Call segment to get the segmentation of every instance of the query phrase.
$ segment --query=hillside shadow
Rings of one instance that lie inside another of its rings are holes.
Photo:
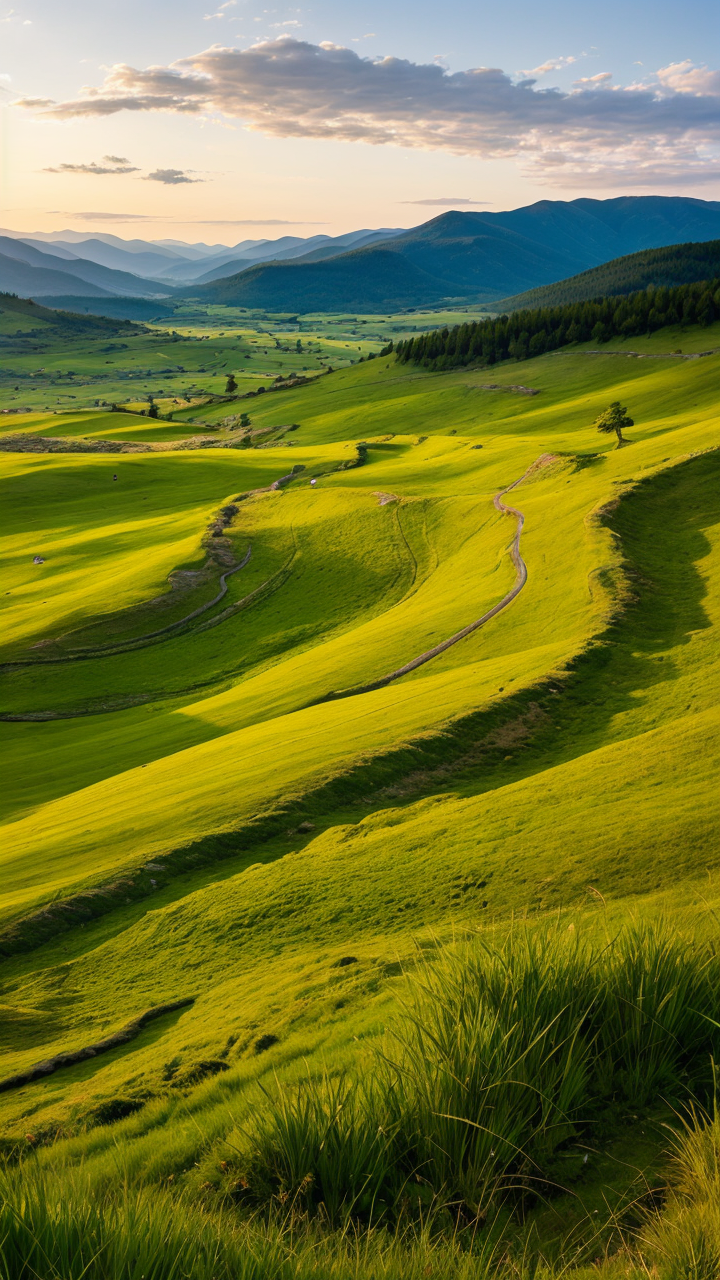
[[[257,861],[273,861],[288,852],[287,829],[312,821],[311,836],[292,835],[292,849],[299,850],[330,826],[358,822],[373,812],[410,805],[432,794],[480,795],[523,780],[611,743],[628,739],[655,726],[641,715],[661,686],[667,686],[684,674],[677,652],[712,624],[704,606],[708,587],[697,566],[712,550],[705,529],[720,520],[720,450],[697,457],[641,482],[622,502],[608,522],[621,537],[630,595],[603,634],[571,664],[562,678],[553,677],[447,726],[443,731],[386,751],[277,809],[259,824],[200,839],[184,849],[176,866],[168,855],[169,879],[151,907],[164,906],[210,883],[219,882]],[[148,901],[139,901],[88,924],[81,936],[75,929],[29,954],[9,961],[9,970],[16,975],[41,964],[76,958],[131,926],[151,908]],[[687,715],[689,709],[683,702],[676,714]],[[512,756],[507,759],[510,733]]]
[[[696,567],[713,549],[704,529],[720,521],[720,452],[699,456],[641,482],[622,502],[608,523],[620,536],[629,595],[604,633],[572,663],[562,680],[546,680],[543,687],[520,693],[502,705],[502,718],[481,713],[468,718],[459,728],[470,749],[456,763],[455,787],[465,794],[478,794],[540,772],[602,746],[656,726],[641,721],[657,690],[682,677],[682,662],[671,653],[689,644],[694,634],[712,627],[705,606],[708,586]],[[501,727],[522,718],[531,706],[540,710],[537,729],[514,752],[510,767],[504,764],[502,749],[483,751],[483,742]],[[638,723],[617,726],[612,723],[634,711]]]

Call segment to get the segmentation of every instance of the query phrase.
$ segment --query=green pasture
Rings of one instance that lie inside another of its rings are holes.
[[[168,574],[175,569],[198,569],[206,558],[200,542],[218,508],[248,489],[267,486],[284,473],[287,454],[258,453],[250,467],[238,451],[191,451],[158,455],[4,455],[5,511],[3,629],[9,655],[19,641],[43,642],[104,614],[112,615],[168,591]],[[45,558],[42,566],[32,563],[35,553]],[[316,456],[297,451],[310,462]]]
[[[387,334],[368,332],[366,326],[288,325],[221,316],[176,316],[171,329],[167,322],[129,332],[57,335],[48,321],[8,311],[0,313],[0,335],[4,338],[3,365],[0,375],[0,409],[29,409],[87,408],[149,395],[168,400],[168,410],[186,393],[223,393],[229,373],[235,374],[239,394],[273,382],[277,377],[347,366],[379,350],[389,338]]]
[[[658,468],[713,443],[714,361],[645,362],[548,357],[524,366],[541,389],[537,397],[493,391],[485,423],[466,404],[479,374],[394,376],[373,364],[305,389],[306,436],[327,436],[333,396],[337,444],[303,448],[104,457],[100,455],[7,459],[12,494],[6,633],[10,660],[33,653],[17,644],[44,642],[46,657],[155,630],[153,609],[137,607],[167,592],[167,574],[202,564],[200,539],[215,510],[243,491],[262,487],[284,472],[289,458],[308,468],[283,492],[243,502],[230,534],[238,559],[252,542],[252,562],[234,578],[218,613],[261,588],[259,596],[218,624],[168,637],[146,648],[6,672],[5,711],[14,714],[94,712],[52,722],[5,725],[16,814],[5,857],[10,911],[60,889],[212,831],[224,831],[358,760],[492,702],[503,688],[521,689],[570,662],[601,629],[617,592],[618,547],[592,512]],[[397,684],[350,700],[307,706],[326,694],[377,680],[484,613],[512,585],[509,520],[495,512],[491,496],[515,480],[544,452],[557,459],[516,490],[526,517],[523,550],[531,574],[522,598],[487,627]],[[365,467],[329,473],[327,466],[354,455],[341,438],[353,434],[355,414],[377,412],[405,427],[441,410],[442,430],[427,437],[394,434],[372,438]],[[616,451],[588,425],[604,398],[630,399],[636,418],[632,448]],[[681,403],[673,414],[667,395],[671,386]],[[175,792],[178,772],[185,778],[180,806]],[[117,522],[106,518],[109,500],[119,508]],[[227,789],[228,771],[243,782]],[[299,758],[297,742],[314,742]]]
[[[600,354],[578,348],[520,363],[431,374],[386,357],[344,368],[302,387],[232,404],[250,414],[253,430],[300,423],[294,434],[260,447],[109,455],[4,453],[2,715],[3,763],[2,924],[82,890],[121,884],[149,865],[154,891],[140,900],[114,893],[112,909],[3,962],[1,1076],[106,1036],[149,1007],[193,996],[192,1006],[157,1019],[125,1046],[0,1095],[0,1136],[38,1135],[37,1174],[105,1197],[123,1187],[187,1196],[193,1211],[239,1213],[220,1172],[246,1144],[267,1091],[378,1073],[376,1052],[407,1007],[406,977],[454,935],[502,938],[515,920],[602,948],[627,928],[656,921],[688,947],[717,940],[718,544],[718,354],[683,361],[669,352],[710,351],[718,341],[718,326],[634,341],[641,360],[610,343]],[[513,1238],[520,1252],[560,1238],[560,1217],[587,1242],[591,1215],[605,1214],[600,1253],[577,1253],[578,1268],[610,1248],[609,1203],[624,1213],[639,1182],[659,1177],[668,1111],[658,1095],[616,1112],[585,1174],[575,1146],[562,1167],[572,1194],[548,1192]],[[187,415],[221,423],[228,405],[189,405],[176,425],[101,411],[26,415],[29,433],[164,443],[188,436]],[[493,506],[493,497],[520,479],[506,500],[525,514],[521,546],[529,581],[507,610],[440,656],[383,688],[360,691],[481,616],[508,592],[516,577],[509,553],[516,522]],[[214,597],[221,568],[206,532],[219,509],[243,495],[221,544],[233,564],[253,549],[222,601],[172,634],[142,639]],[[397,1270],[331,1263],[321,1244],[317,1275],[369,1277],[460,1273],[460,1263],[409,1254]],[[617,398],[635,419],[625,449],[594,430],[593,418]],[[95,1123],[93,1107],[132,1100],[136,1112],[114,1124]],[[640,1273],[607,1267],[570,1273],[612,1280]],[[279,492],[266,488],[295,465],[304,468]]]
[[[94,408],[72,410],[42,411],[20,415],[9,415],[0,421],[0,428],[3,434],[18,434],[85,441],[116,440],[125,443],[152,443],[187,439],[190,435],[199,433],[202,429],[181,419],[171,422],[141,416],[140,401],[132,405],[135,412],[123,413]],[[166,401],[159,400],[159,404],[164,412]],[[199,415],[203,412],[199,408],[194,411]],[[147,411],[147,400],[143,406]]]

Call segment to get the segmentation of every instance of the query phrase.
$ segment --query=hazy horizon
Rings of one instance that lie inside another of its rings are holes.
[[[161,0],[149,8],[131,0],[120,8],[70,0],[60,9],[48,0],[20,0],[20,7],[2,13],[5,59],[0,75],[5,140],[3,224],[14,231],[97,230],[133,237],[230,244],[242,238],[344,233],[351,229],[416,225],[449,207],[497,211],[541,200],[640,194],[720,195],[720,71],[707,63],[707,48],[718,19],[707,0],[688,0],[681,13],[666,0],[627,7],[614,0],[597,12],[559,0],[543,10],[520,0],[510,23],[492,9],[459,2],[441,20],[426,2],[390,11],[373,0],[361,14],[347,4],[263,9],[249,0],[223,0],[216,6]]]

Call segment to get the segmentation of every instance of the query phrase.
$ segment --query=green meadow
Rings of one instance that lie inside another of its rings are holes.
[[[45,315],[32,315],[25,303],[0,298],[0,347],[4,355],[0,372],[0,411],[13,414],[7,429],[37,430],[28,415],[37,410],[65,415],[76,409],[98,408],[138,398],[146,408],[148,396],[153,396],[164,413],[178,414],[178,421],[198,413],[208,396],[223,394],[229,372],[235,374],[238,394],[271,386],[279,377],[306,376],[349,366],[377,353],[393,340],[484,314],[476,309],[356,317],[352,315],[277,315],[219,306],[179,305],[170,322],[166,319],[112,333],[111,328],[74,331],[60,325],[61,333]],[[44,434],[57,432],[58,423],[45,423]],[[138,439],[163,439],[143,433]]]
[[[93,406],[6,416],[4,431],[66,440],[69,452],[2,451],[2,747],[0,1146],[8,1165],[0,1276],[208,1278],[578,1277],[714,1280],[720,1260],[718,1129],[712,1070],[719,1053],[717,768],[720,324],[438,374],[375,355],[391,324],[423,326],[418,317],[343,319],[343,343],[303,316],[301,346],[316,345],[309,383],[231,404],[251,419],[244,438],[212,395],[232,368],[243,392],[305,368],[288,317],[271,340],[248,328],[224,341],[189,331],[161,352],[158,334],[127,340],[190,368],[202,342],[205,383],[156,398],[173,422]],[[514,587],[516,519],[493,501],[512,485],[504,501],[524,515],[520,546],[528,581],[508,606],[436,657],[383,684],[384,679],[491,611]],[[146,1011],[176,1004],[109,1049],[3,1089],[3,1079],[104,1040]],[[617,399],[635,420],[622,449],[592,423]],[[121,388],[116,364],[96,398],[139,407]],[[101,453],[106,441],[153,446],[145,452]],[[236,360],[246,346],[265,383]],[[356,364],[334,358],[355,337]]]

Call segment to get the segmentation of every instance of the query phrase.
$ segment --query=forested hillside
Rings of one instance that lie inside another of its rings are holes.
[[[720,313],[720,278],[669,289],[651,289],[624,297],[610,297],[562,306],[518,311],[492,319],[477,321],[420,335],[397,343],[396,357],[399,362],[409,362],[433,369],[447,369],[481,360],[489,366],[511,357],[520,361],[576,343],[604,343],[615,337],[631,338],[677,324],[709,326]]]
[[[497,304],[498,310],[507,311],[552,306],[609,296],[625,295],[648,287],[670,287],[720,277],[720,239],[706,242],[683,244],[648,250],[616,259],[601,266],[553,284],[510,297]]]

